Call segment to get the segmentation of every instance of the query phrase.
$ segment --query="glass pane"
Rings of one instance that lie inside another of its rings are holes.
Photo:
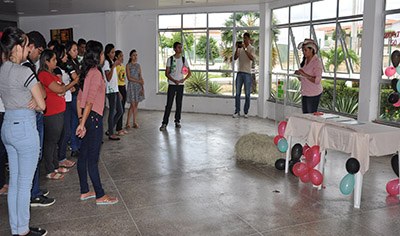
[[[233,79],[233,73],[230,71],[222,71],[220,72],[210,72],[208,73],[209,83],[209,94],[216,94],[220,95],[233,96],[233,84],[234,86]]]
[[[159,15],[159,29],[162,29],[181,28],[181,15]]]
[[[339,0],[339,17],[350,16],[356,15],[363,14],[363,10],[364,0],[355,0],[351,1],[347,0]]]
[[[174,53],[173,46],[174,42],[182,42],[181,37],[181,33],[179,32],[159,32],[159,67],[160,69],[164,69],[166,68],[166,64],[168,57],[172,56],[175,52]]]
[[[272,67],[272,71],[276,73],[286,73],[288,66],[288,45],[289,47],[288,38],[288,28],[284,28],[282,29],[272,29],[272,33],[273,37],[272,42],[273,43],[272,48],[271,63]]]
[[[289,66],[289,70],[293,71],[299,69],[299,65],[302,60],[303,56],[301,50],[297,49],[298,44],[299,44],[304,41],[305,38],[310,38],[310,27],[308,26],[304,26],[300,27],[293,27],[292,29],[294,41],[294,49],[292,41],[290,41],[289,50],[290,50],[289,55],[289,62],[290,62]]]
[[[392,105],[394,104],[389,103],[388,98],[390,94],[394,92],[392,88],[391,87],[390,82],[383,84],[381,84],[380,95],[380,104],[379,119],[381,119],[385,121],[400,122],[400,110],[397,108]]]
[[[400,14],[392,14],[386,16],[385,32],[384,37],[383,63],[383,67],[384,69],[392,64],[390,59],[392,52],[396,50],[400,50],[400,30],[398,26],[397,27],[399,20],[400,22]]]
[[[233,14],[231,13],[210,13],[209,15],[208,13],[209,21],[209,27],[225,27],[229,26],[232,27],[233,25]]]
[[[342,29],[342,37],[344,38],[343,45],[344,43],[348,51],[342,56],[339,52],[339,59],[342,60],[346,58],[349,64],[350,70],[348,73],[352,74],[353,73],[360,73],[361,59],[361,45],[362,31],[363,21],[355,21],[353,22],[341,23],[340,25]],[[338,65],[344,64],[339,61]],[[342,48],[340,46],[339,50]]]
[[[280,101],[283,101],[285,96],[284,91],[284,83],[286,83],[286,79],[287,77],[286,75],[278,74],[272,74],[271,77],[271,93],[270,95],[272,99]]]
[[[183,28],[205,28],[207,25],[207,15],[203,13],[204,14],[184,14],[183,17]]]
[[[258,27],[260,22],[260,14],[257,12],[237,12],[236,14],[235,12],[236,27]]]
[[[183,37],[184,45],[184,51],[185,57],[190,65],[191,70],[206,70],[207,42],[207,35],[205,31],[184,31]]]
[[[327,19],[336,17],[337,1],[338,0],[325,0],[321,1],[318,1],[313,3],[313,20]],[[328,9],[326,10],[320,10],[322,9]]]
[[[287,102],[293,104],[301,104],[301,85],[299,79],[296,77],[289,77],[289,83],[287,87],[287,95],[286,93]]]
[[[356,115],[358,111],[359,83],[354,81],[338,80],[336,82],[336,98],[334,102],[333,98],[333,94],[335,90],[333,80],[323,80],[322,83],[324,91],[322,97],[321,95],[320,107],[324,108],[329,110],[352,115]]]
[[[276,9],[272,11],[272,24],[276,25],[277,24],[287,24],[289,21],[289,7],[285,7],[285,8]]]
[[[209,55],[209,69],[216,70],[232,70],[231,66],[232,62],[232,46],[227,46],[227,44],[223,41],[222,40],[222,33],[224,33],[220,30],[210,30],[209,33],[209,45],[211,53]]]
[[[398,0],[386,0],[386,10],[389,10],[400,9],[400,1]]]
[[[161,92],[166,93],[168,88],[168,84],[167,80],[168,81],[165,75],[165,70],[161,71],[160,69],[159,74],[159,84],[158,91]]]
[[[185,94],[197,94],[202,95],[206,94],[207,90],[207,72],[203,71],[192,71],[192,73],[191,77],[188,78],[185,83],[184,90]]]
[[[290,22],[294,22],[309,21],[310,19],[310,3],[306,3],[308,4],[304,4],[293,6],[290,7],[290,13],[291,15]]]
[[[320,50],[320,54],[323,62],[325,73],[322,75],[329,76],[334,76],[335,54],[335,31],[335,24],[324,24],[320,25],[315,25],[314,28],[315,32],[317,36],[317,39]]]

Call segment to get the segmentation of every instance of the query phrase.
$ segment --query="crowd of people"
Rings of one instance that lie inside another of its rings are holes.
[[[138,103],[144,100],[144,82],[136,50],[132,50],[129,55],[129,62],[124,65],[124,56],[121,50],[115,50],[114,44],[108,44],[104,47],[99,41],[81,39],[77,42],[72,41],[62,44],[57,41],[50,41],[47,45],[45,38],[37,31],[26,33],[15,27],[6,27],[0,36],[0,96],[0,125],[1,129],[0,150],[0,195],[7,195],[9,222],[12,235],[47,235],[47,230],[37,227],[33,227],[29,224],[31,207],[44,207],[53,205],[56,201],[50,194],[48,189],[40,188],[39,167],[44,166],[45,177],[49,180],[61,180],[76,164],[80,183],[80,200],[85,201],[93,198],[97,205],[109,205],[118,203],[118,198],[106,194],[102,186],[98,165],[103,137],[103,118],[106,96],[109,104],[107,136],[109,140],[116,141],[129,132],[129,128],[139,128],[137,117]],[[125,103],[130,103],[124,126]],[[88,175],[94,189],[89,188]],[[66,154],[78,158],[76,162]]]

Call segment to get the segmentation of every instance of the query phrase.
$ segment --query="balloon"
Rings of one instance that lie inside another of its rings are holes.
[[[390,66],[386,68],[385,71],[385,75],[389,77],[393,76],[396,72],[396,68],[392,66]]]
[[[395,89],[396,92],[400,91],[400,82],[398,81],[396,85],[396,91]]]
[[[398,102],[399,100],[399,94],[396,92],[392,92],[388,97],[388,101],[389,103],[394,104]]]
[[[345,195],[349,195],[353,190],[354,189],[355,179],[353,174],[346,174],[342,180],[341,179],[340,185],[340,189],[341,193]]]
[[[397,84],[399,80],[396,78],[395,78],[391,80],[391,88],[396,92],[398,92],[397,88]]]
[[[279,140],[284,137],[280,135],[276,135],[274,138],[274,140],[273,140],[275,145],[277,145]]]
[[[397,66],[396,69],[397,74],[399,74],[400,76],[400,66]]]
[[[347,172],[351,174],[355,174],[359,171],[360,167],[360,164],[358,160],[354,158],[349,158],[346,162],[346,168]]]
[[[305,153],[309,148],[310,150],[310,146],[307,144],[305,144],[303,148],[303,155],[305,155]]]
[[[277,160],[276,159],[275,165],[276,169],[280,170],[284,170],[285,168],[285,162],[286,160],[282,158],[281,158]]]
[[[323,180],[323,176],[320,171],[313,169],[309,172],[310,179],[313,184],[314,185],[318,186],[322,184]]]
[[[307,149],[304,155],[305,157],[306,162],[310,161],[311,163],[313,154],[311,148],[308,149]]]
[[[278,142],[277,146],[279,151],[283,153],[287,151],[288,147],[288,144],[286,139],[285,138],[281,138]]]
[[[311,160],[306,160],[307,164],[306,162],[308,168],[311,169],[318,165],[321,159],[320,157],[320,153],[316,153],[316,154],[313,153]]]
[[[291,153],[292,160],[299,160],[301,158],[303,150],[302,145],[300,143],[296,143],[292,148]]]
[[[306,183],[310,182],[310,177],[308,172],[304,174],[305,175],[300,176],[300,180],[304,183]]]
[[[300,160],[290,160],[289,163],[289,171],[294,175],[295,175],[293,171],[294,166],[295,164],[300,162]]]
[[[399,194],[399,179],[397,178],[395,179],[393,179],[389,181],[386,185],[386,190],[389,194],[390,195],[395,196]]]
[[[398,101],[392,105],[395,107],[400,107],[400,98],[399,101]]]
[[[396,154],[394,155],[393,155],[391,159],[391,163],[393,170],[398,177],[399,177],[399,158],[397,154]]]
[[[399,65],[400,61],[400,51],[398,50],[396,50],[392,52],[391,56],[391,60],[394,67],[397,67]]]
[[[311,148],[313,155],[319,154],[320,152],[320,147],[317,145],[312,146]]]
[[[278,126],[278,134],[282,136],[284,136],[285,131],[287,124],[287,122],[285,121],[281,121]]]
[[[301,162],[296,162],[298,163],[295,163],[293,167],[293,171],[294,175],[299,177],[304,175],[307,174],[308,170],[306,164]]]
[[[182,68],[182,72],[181,70],[182,74],[184,74],[184,75],[188,74],[188,68],[185,66],[183,66]]]

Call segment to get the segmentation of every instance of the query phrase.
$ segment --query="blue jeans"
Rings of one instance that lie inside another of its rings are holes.
[[[71,134],[70,143],[72,151],[78,151],[80,148],[81,143],[81,139],[76,136],[75,133],[76,130],[79,123],[79,121],[77,111],[77,93],[72,93],[71,110],[72,114],[71,115],[71,126],[70,124],[71,130]]]
[[[8,196],[8,202],[9,218],[12,234],[22,234],[29,231],[30,209],[30,199],[33,176],[37,166],[40,149],[40,142],[36,124],[36,111],[25,109],[20,110],[6,110],[1,135],[9,157],[10,178]]]
[[[96,194],[96,198],[102,198],[105,194],[101,183],[98,165],[100,154],[100,150],[102,142],[103,130],[103,119],[100,115],[95,112],[91,111],[87,120],[85,124],[86,130],[86,135],[83,137],[80,151],[80,155],[78,159],[77,166],[80,184],[80,190],[82,194],[89,192],[89,186],[87,181],[87,177],[88,173],[91,180]]]
[[[116,93],[112,93],[106,94],[109,101],[109,106],[108,125],[108,129],[109,135],[113,135],[114,133],[114,129],[117,123],[121,116],[122,116],[123,112],[122,106],[119,94],[117,91]]]
[[[71,131],[72,133],[71,127],[71,123],[73,111],[72,102],[66,102],[66,109],[64,113],[64,127],[59,141],[58,142],[58,160],[59,162],[63,161],[67,159],[66,154],[67,150],[68,142],[71,138]]]
[[[317,112],[318,107],[320,99],[322,93],[316,96],[310,96],[312,97],[306,96],[302,96],[302,110],[304,114],[307,113],[312,113]]]
[[[236,82],[236,87],[235,106],[235,113],[240,113],[240,109],[241,91],[244,83],[245,94],[245,98],[244,113],[247,114],[250,107],[250,95],[252,82],[252,78],[250,73],[240,72],[237,73]]]
[[[39,112],[37,112],[36,115],[36,123],[38,134],[39,134],[40,144],[39,161],[34,175],[32,188],[31,191],[31,199],[33,199],[43,194],[40,189],[39,177],[40,171],[40,162],[42,159],[42,152],[44,136],[44,123],[43,119],[44,117],[43,113]]]

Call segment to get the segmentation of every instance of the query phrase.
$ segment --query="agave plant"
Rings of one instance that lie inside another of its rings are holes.
[[[192,72],[192,76],[188,79],[185,85],[185,90],[187,93],[194,94],[206,94],[207,90],[207,74],[204,72]],[[221,87],[218,83],[213,82],[209,81],[208,84],[208,93],[211,94],[219,94],[222,88]]]

